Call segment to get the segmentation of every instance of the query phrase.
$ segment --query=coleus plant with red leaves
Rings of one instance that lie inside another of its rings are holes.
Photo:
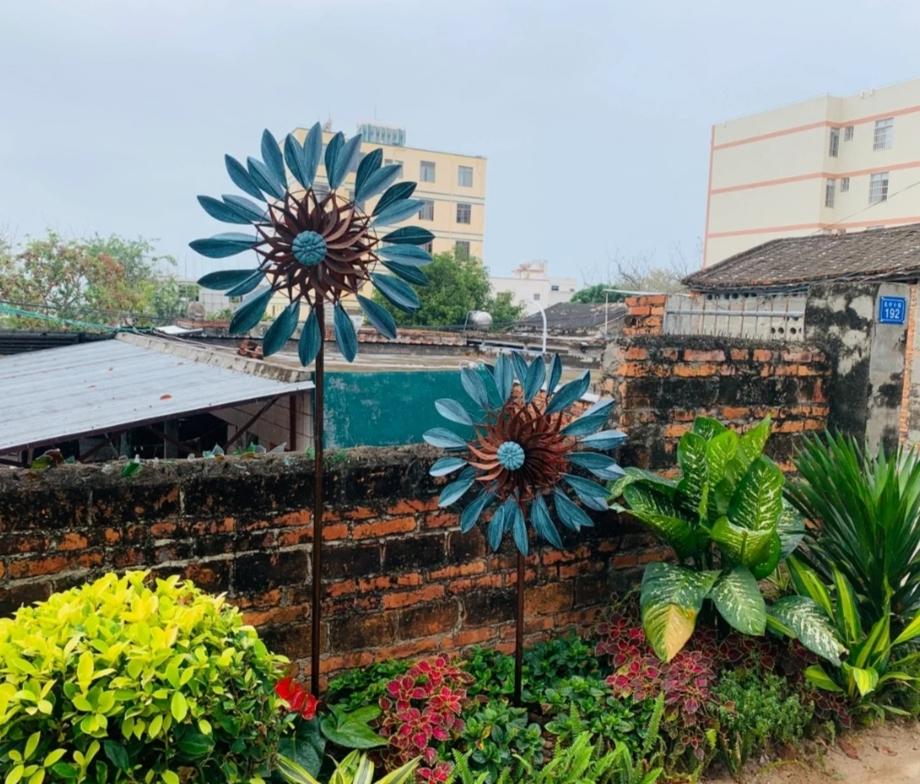
[[[440,757],[445,745],[459,736],[463,728],[461,714],[467,702],[467,685],[472,679],[444,655],[418,662],[405,673],[389,682],[385,694],[379,702],[382,713],[380,733],[389,740],[388,754],[396,764],[402,764],[416,757],[421,757],[422,764],[416,775],[420,782],[447,782],[452,766]]]

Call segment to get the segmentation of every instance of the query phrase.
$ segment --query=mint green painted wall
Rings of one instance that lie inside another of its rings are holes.
[[[452,398],[459,401],[474,414],[475,408],[462,389],[459,370],[382,372],[326,373],[325,408],[325,443],[328,448],[345,448],[357,446],[386,446],[420,443],[424,432],[433,427],[448,427],[461,434],[461,426],[449,423],[437,414],[433,403],[439,398]]]

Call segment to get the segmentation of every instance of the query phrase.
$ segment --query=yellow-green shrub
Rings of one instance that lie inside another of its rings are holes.
[[[0,620],[0,780],[5,784],[55,782],[110,784],[114,782],[249,782],[264,774],[284,725],[273,688],[285,659],[271,654],[234,607],[174,577],[151,584],[148,573],[135,572],[119,577],[111,573],[93,583],[51,596],[48,600]]]

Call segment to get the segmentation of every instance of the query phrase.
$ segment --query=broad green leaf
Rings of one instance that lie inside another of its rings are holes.
[[[681,504],[691,510],[701,518],[705,518],[707,514],[709,489],[709,483],[707,453],[707,441],[700,435],[689,430],[681,438],[678,445],[677,454],[678,463],[682,472],[682,477],[678,485],[678,494],[681,500]]]
[[[842,631],[845,643],[851,645],[862,639],[864,634],[859,614],[859,608],[856,596],[852,586],[845,576],[838,568],[834,567],[832,574],[837,597],[836,610],[834,616],[838,630]]]
[[[646,568],[642,582],[640,604],[643,626],[653,650],[663,661],[670,661],[683,647],[692,634],[703,601],[720,574],[716,571],[699,572],[683,567],[660,562],[651,564]]]
[[[767,458],[760,457],[753,461],[736,488],[729,506],[728,516],[733,524],[757,531],[775,530],[779,516],[782,510],[782,495],[785,479],[779,468]]]
[[[178,691],[174,692],[170,702],[170,710],[172,715],[177,722],[182,722],[186,717],[188,710],[187,700],[182,692]]]
[[[815,686],[820,689],[832,692],[839,693],[843,691],[840,687],[825,671],[820,665],[812,665],[805,669],[804,674],[806,679]]]
[[[838,641],[827,617],[816,603],[808,597],[800,596],[784,596],[768,608],[768,618],[773,618],[806,648],[837,666],[841,665],[841,656],[847,649]]]
[[[693,525],[682,513],[671,499],[657,491],[639,484],[630,484],[623,488],[622,495],[628,506],[630,514],[643,522],[676,551],[680,558],[684,558],[694,553],[696,546]]]
[[[757,425],[746,432],[740,437],[737,451],[735,457],[730,461],[726,471],[726,476],[733,482],[737,482],[747,471],[753,461],[762,455],[765,446],[770,434],[771,426],[771,419],[768,415]]]
[[[787,558],[794,552],[805,537],[806,532],[804,519],[796,509],[784,497],[782,510],[777,522],[777,531],[780,537],[782,558]]]
[[[694,421],[692,431],[707,440],[726,432],[727,428],[721,422],[716,419],[708,417],[697,417]]]
[[[749,570],[741,565],[720,576],[709,595],[721,615],[732,627],[745,634],[752,635],[763,635],[766,628],[766,606],[757,581]]]
[[[746,566],[759,578],[769,575],[778,565],[780,547],[778,534],[773,530],[751,530],[734,524],[726,517],[720,517],[713,526],[710,536],[719,546],[724,555],[734,564]]]
[[[914,617],[894,640],[891,647],[894,647],[910,641],[920,636],[920,611]]]
[[[864,697],[868,694],[875,690],[879,679],[879,674],[874,668],[862,668],[852,666],[845,661],[842,666],[842,670],[848,679],[854,686],[860,697]]]
[[[723,480],[729,462],[733,459],[738,449],[739,437],[734,431],[726,430],[709,439],[706,445],[706,455],[708,474],[708,480],[712,486]]]
[[[91,684],[94,672],[94,659],[92,653],[85,651],[79,656],[77,671],[77,678],[80,688],[85,692]]]
[[[793,555],[786,562],[795,589],[801,595],[809,597],[818,604],[829,618],[833,618],[834,612],[830,595],[817,573]]]

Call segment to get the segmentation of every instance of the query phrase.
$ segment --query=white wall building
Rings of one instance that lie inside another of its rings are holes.
[[[524,306],[528,315],[538,312],[541,307],[545,308],[558,303],[569,302],[578,288],[577,278],[567,277],[549,277],[548,272],[548,264],[544,259],[522,263],[513,270],[510,277],[490,276],[490,282],[493,293],[512,292],[514,302]]]
[[[775,238],[837,232],[848,232],[920,222],[920,175],[920,79],[844,97],[826,96],[714,125],[712,131],[704,258],[704,267]]]

